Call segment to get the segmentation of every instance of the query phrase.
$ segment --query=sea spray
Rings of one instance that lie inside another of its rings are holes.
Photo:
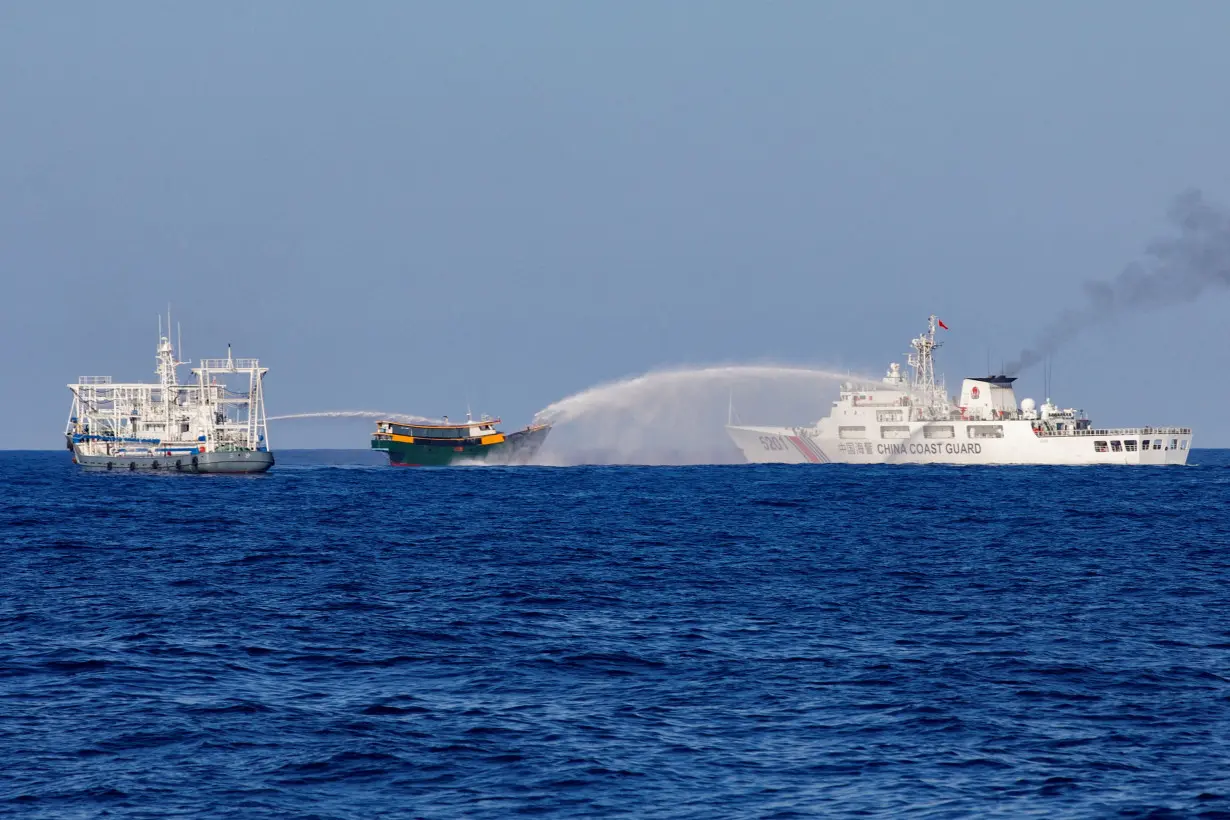
[[[592,387],[553,403],[537,413],[534,423],[554,425],[552,431],[537,459],[537,464],[562,465],[585,463],[628,464],[676,464],[729,463],[743,461],[724,429],[731,405],[744,420],[765,423],[809,423],[819,418],[837,381],[870,381],[852,374],[817,368],[761,364],[661,370]]]
[[[867,381],[867,379],[833,371],[802,367],[763,365],[729,365],[689,369],[676,369],[656,371],[595,386],[571,395],[548,406],[536,414],[535,423],[559,424],[596,411],[611,410],[635,410],[645,406],[647,402],[668,400],[688,390],[731,387],[757,381],[802,381],[807,382],[849,380]]]
[[[821,416],[838,381],[866,382],[875,380],[847,372],[799,366],[760,364],[664,369],[588,388],[548,405],[534,416],[534,423],[554,426],[535,462],[542,465],[605,464],[688,464],[739,463],[743,458],[723,430],[731,407],[743,421],[761,423],[811,423]],[[271,415],[269,421],[317,418],[370,418],[416,423],[440,423],[439,419],[400,413],[360,410],[340,410]]]

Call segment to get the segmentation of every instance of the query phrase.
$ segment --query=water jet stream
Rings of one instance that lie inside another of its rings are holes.
[[[602,410],[634,409],[651,399],[661,397],[664,390],[678,390],[682,388],[728,387],[757,380],[832,381],[842,380],[869,381],[864,377],[820,369],[791,366],[757,365],[728,365],[689,369],[678,369],[654,371],[638,376],[599,385],[571,395],[548,406],[536,414],[535,423],[561,424],[591,412]]]
[[[589,388],[548,405],[535,415],[535,423],[555,426],[535,463],[561,466],[579,464],[697,464],[738,463],[744,460],[724,431],[730,401],[747,420],[782,424],[814,422],[831,399],[823,387],[842,381],[865,382],[872,380],[852,373],[807,367],[763,364],[714,366],[660,370]]]
[[[346,411],[325,411],[268,416],[267,421],[312,418],[368,418],[415,423],[440,423],[441,420],[417,415],[376,411],[348,410]]]

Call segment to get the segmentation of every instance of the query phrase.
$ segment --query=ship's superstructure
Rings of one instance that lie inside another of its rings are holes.
[[[439,422],[410,423],[380,420],[371,441],[371,448],[386,451],[392,466],[441,466],[470,464],[519,465],[528,463],[540,448],[550,430],[550,425],[532,426],[507,434],[497,429],[501,419],[483,416],[475,422],[468,414],[465,423],[449,423],[447,417]]]
[[[77,464],[87,468],[109,470],[153,470],[210,473],[246,473],[267,471],[275,462],[268,441],[262,381],[267,371],[255,358],[233,358],[229,345],[226,358],[203,359],[191,371],[192,381],[181,384],[176,371],[187,362],[179,361],[169,337],[169,316],[167,336],[160,332],[156,355],[157,383],[117,383],[107,376],[85,376],[68,386],[74,396],[66,433],[67,444]]]
[[[1190,450],[1193,431],[1185,427],[1096,428],[1082,411],[1072,408],[1060,409],[1048,397],[1040,408],[1028,397],[1017,403],[1013,385],[1016,378],[1000,374],[963,380],[960,396],[949,397],[934,371],[934,351],[943,344],[936,340],[937,317],[931,315],[927,332],[912,341],[908,361],[912,373],[908,378],[898,363],[892,363],[882,381],[870,383],[844,382],[828,417],[810,426],[788,428],[728,425],[728,433],[750,463],[908,463],[1088,465],[1099,464],[1185,464]]]

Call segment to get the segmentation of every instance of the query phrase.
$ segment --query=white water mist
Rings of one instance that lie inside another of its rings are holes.
[[[553,429],[536,461],[541,464],[564,465],[583,463],[662,464],[735,463],[743,460],[723,429],[731,406],[744,423],[804,424],[816,421],[834,396],[838,381],[870,381],[864,377],[827,369],[761,364],[661,370],[592,387],[550,404],[536,415],[535,422],[553,424]]]

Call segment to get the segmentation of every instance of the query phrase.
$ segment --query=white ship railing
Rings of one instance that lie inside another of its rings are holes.
[[[1140,428],[1117,428],[1070,430],[1048,430],[1044,429],[1036,431],[1039,436],[1048,437],[1065,437],[1070,436],[1099,437],[1165,435],[1189,435],[1193,432],[1191,428],[1172,427],[1144,427]]]
[[[112,384],[112,376],[80,376],[78,380],[78,384],[91,384],[95,385],[100,384]]]
[[[254,358],[241,358],[233,359],[215,358],[213,359],[202,359],[198,369],[218,370],[241,369],[255,369],[259,367],[259,360]]]

